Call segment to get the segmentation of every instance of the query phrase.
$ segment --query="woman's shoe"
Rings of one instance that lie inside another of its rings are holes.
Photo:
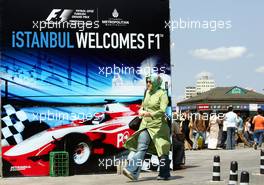
[[[134,177],[132,173],[125,168],[123,168],[123,174],[130,179],[130,180],[135,181],[138,179]]]

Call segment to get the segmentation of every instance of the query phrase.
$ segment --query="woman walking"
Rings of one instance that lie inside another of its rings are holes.
[[[209,136],[208,145],[208,149],[217,149],[218,139],[219,128],[220,120],[216,114],[216,111],[212,111],[214,112],[210,115],[208,128],[209,130]]]
[[[147,91],[139,113],[139,115],[143,118],[138,131],[133,134],[126,142],[124,146],[135,154],[129,159],[128,164],[123,170],[123,174],[127,177],[132,180],[137,180],[139,176],[142,166],[144,159],[144,157],[147,152],[158,156],[160,160],[160,169],[159,174],[157,180],[169,180],[170,174],[170,169],[169,165],[170,163],[168,155],[170,150],[170,132],[169,127],[165,119],[165,113],[168,103],[168,97],[166,92],[161,89],[162,79],[158,76],[154,76],[147,78]]]

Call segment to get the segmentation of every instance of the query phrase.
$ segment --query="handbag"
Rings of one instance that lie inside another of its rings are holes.
[[[139,129],[142,119],[141,117],[137,116],[134,118],[133,117],[133,121],[132,119],[129,124],[129,128],[135,131],[137,131]]]
[[[142,117],[138,116],[137,116],[131,120],[129,124],[129,128],[135,131],[137,131],[139,129],[142,119]],[[144,93],[144,96],[142,101],[144,101],[146,95],[147,89],[146,89]]]

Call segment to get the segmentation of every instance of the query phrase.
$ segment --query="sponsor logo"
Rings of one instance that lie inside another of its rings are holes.
[[[209,105],[207,104],[198,104],[197,106],[197,110],[209,110]]]
[[[115,8],[112,12],[112,17],[107,18],[109,19],[102,20],[102,24],[106,26],[125,26],[129,25],[129,21],[127,20],[122,19],[120,16],[120,14],[118,10],[116,9]]]
[[[116,18],[120,15],[119,14],[115,8],[113,12],[112,11],[112,15],[115,19]]]
[[[30,166],[12,166],[10,169],[10,171],[23,171],[27,169],[30,169],[32,167]]]
[[[56,21],[63,22],[68,20],[70,16],[73,12],[74,11],[70,9],[66,9],[62,11],[62,9],[53,9],[47,18],[46,21]]]
[[[74,9],[76,10],[70,9],[53,9],[49,15],[46,19],[46,21],[51,22],[57,22],[74,21],[80,21],[89,19],[96,20],[96,11],[93,9]],[[114,18],[116,15],[118,18],[118,13],[116,9],[115,10],[113,13]]]
[[[119,148],[123,146],[123,145],[130,135],[128,131],[127,131],[123,133],[119,133],[117,136],[117,148]]]
[[[42,31],[45,29],[69,29],[74,30],[83,31],[87,29],[98,29],[100,26],[100,22],[98,19],[97,13],[97,9],[53,9],[49,14],[45,20],[33,20],[32,23],[32,28],[35,29],[39,29],[37,30]]]

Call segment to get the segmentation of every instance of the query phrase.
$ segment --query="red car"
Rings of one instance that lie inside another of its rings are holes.
[[[69,124],[55,127],[48,129],[36,134],[29,138],[14,146],[8,146],[2,147],[4,172],[8,173],[3,176],[44,176],[49,175],[49,153],[52,151],[67,151],[69,154],[70,168],[77,169],[83,166],[87,166],[92,155],[93,156],[108,156],[117,154],[124,150],[123,145],[126,140],[134,131],[128,128],[128,124],[134,117],[138,115],[139,105],[137,104],[132,104],[127,106],[117,103],[113,103],[105,105],[105,112],[97,113],[92,119],[83,121],[84,120],[77,120]]]

